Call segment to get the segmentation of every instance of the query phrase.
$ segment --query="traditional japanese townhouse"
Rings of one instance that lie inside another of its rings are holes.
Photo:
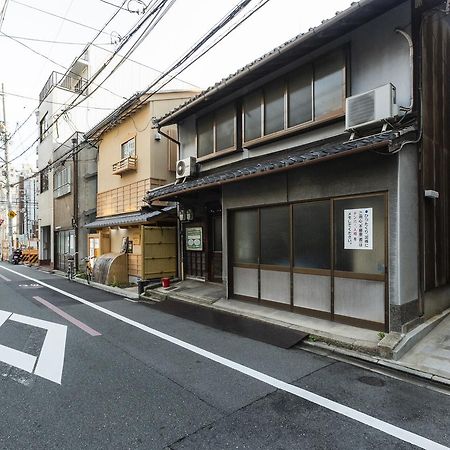
[[[385,331],[406,329],[450,305],[449,171],[449,19],[445,1],[363,0],[304,34],[299,35],[157,120],[160,131],[177,123],[180,143],[176,182],[149,191],[147,202],[178,200],[182,248],[180,265],[184,276],[224,283],[228,298],[241,299],[347,324]]]
[[[90,232],[86,243],[90,256],[95,257],[105,256],[96,261],[96,268],[100,267],[97,275],[98,281],[117,284],[176,275],[176,212],[174,207],[161,202],[151,209],[143,200],[145,193],[151,188],[164,185],[175,178],[175,168],[177,155],[176,138],[176,128],[172,127],[167,130],[169,139],[153,129],[152,119],[163,114],[177,106],[196,93],[188,91],[169,91],[143,96],[139,93],[134,95],[92,129],[85,134],[85,139],[98,145],[98,176],[97,213],[96,220],[85,226]],[[126,253],[126,257],[119,266],[115,281],[108,277],[109,264],[119,255]]]

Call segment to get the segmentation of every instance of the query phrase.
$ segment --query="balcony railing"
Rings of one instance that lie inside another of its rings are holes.
[[[126,172],[131,171],[136,171],[137,169],[137,158],[133,156],[128,156],[113,164],[113,174],[116,175],[120,175]]]
[[[86,86],[88,81],[81,77],[73,75],[68,75],[64,76],[64,74],[54,71],[53,71],[48,79],[45,84],[39,95],[39,99],[40,103],[45,100],[45,99],[50,92],[55,86],[74,92],[81,92]],[[87,92],[83,92],[83,96],[87,94]]]

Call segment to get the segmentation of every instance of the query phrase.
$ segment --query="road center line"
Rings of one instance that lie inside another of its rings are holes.
[[[448,447],[414,433],[408,431],[359,411],[283,381],[233,361],[164,333],[116,313],[63,290],[0,265],[0,268],[16,274],[72,299],[134,327],[194,353],[260,381],[281,390],[318,405],[343,416],[347,417],[404,441],[425,449],[442,449],[450,450]]]
[[[79,328],[92,336],[101,336],[101,333],[100,333],[67,313],[46,300],[38,296],[34,296],[33,299],[34,299],[48,308],[68,321]]]

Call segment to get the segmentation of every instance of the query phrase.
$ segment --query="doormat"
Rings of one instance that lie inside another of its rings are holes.
[[[283,348],[287,349],[293,347],[309,335],[300,331],[269,323],[214,309],[176,300],[168,299],[162,302],[149,305],[151,308],[205,325],[228,332]]]

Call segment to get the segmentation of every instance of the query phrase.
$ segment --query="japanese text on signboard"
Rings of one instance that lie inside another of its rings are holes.
[[[369,250],[373,250],[373,212],[372,208],[363,208],[359,209],[344,209],[344,249]]]

